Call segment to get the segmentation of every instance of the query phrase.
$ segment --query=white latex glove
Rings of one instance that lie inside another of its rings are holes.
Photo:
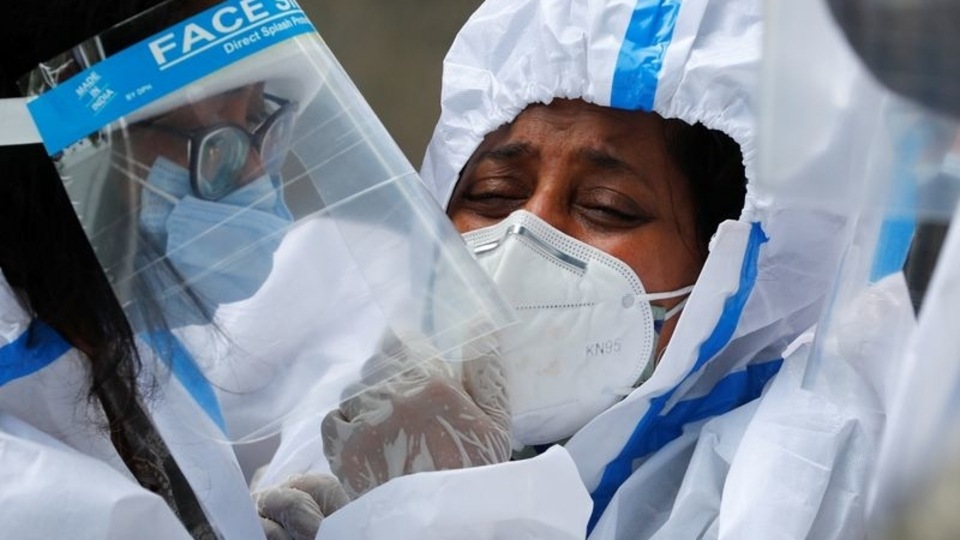
[[[346,504],[349,500],[341,484],[335,477],[324,474],[306,474],[292,477],[281,485],[255,492],[253,496],[267,540],[313,540],[316,536],[322,520]]]
[[[489,337],[472,346],[471,360],[455,364],[446,361],[423,339],[407,339],[388,336],[381,344],[380,351],[368,361],[368,366],[376,366],[381,379],[384,371],[392,376],[385,382],[372,384],[328,414],[322,422],[323,447],[332,470],[342,482],[351,499],[398,476],[418,472],[460,468],[504,462],[511,456],[510,419],[505,378],[497,349]]]

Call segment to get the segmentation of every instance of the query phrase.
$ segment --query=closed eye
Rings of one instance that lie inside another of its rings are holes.
[[[579,191],[575,205],[587,220],[603,227],[624,228],[636,227],[648,223],[654,219],[654,215],[646,209],[644,205],[629,196],[612,189],[604,187],[593,187]]]

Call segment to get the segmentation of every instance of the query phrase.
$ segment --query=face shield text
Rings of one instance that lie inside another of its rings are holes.
[[[288,11],[300,11],[294,0],[240,0],[233,4],[224,6],[213,11],[202,20],[190,22],[174,29],[149,42],[148,47],[154,60],[161,69],[168,67],[199,53],[216,44],[223,43],[225,51],[229,53],[259,38],[260,32],[254,28],[255,25],[268,23],[276,19],[286,17]],[[236,37],[245,32],[250,32],[245,37]]]

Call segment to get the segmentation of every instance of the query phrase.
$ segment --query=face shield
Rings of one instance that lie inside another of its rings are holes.
[[[871,537],[889,537],[891,526],[902,521],[902,508],[921,493],[928,479],[944,474],[943,456],[957,453],[958,345],[954,328],[960,302],[956,290],[958,237],[952,229],[960,186],[956,164],[959,151],[953,64],[944,56],[954,35],[917,22],[949,19],[947,4],[932,2],[797,2],[767,1],[769,24],[762,97],[760,172],[763,191],[784,197],[806,208],[845,217],[845,253],[827,306],[821,318],[804,379],[804,390],[830,387],[844,395],[844,413],[857,416],[870,445],[857,455],[869,468],[858,488],[869,495],[864,505]],[[838,150],[847,157],[828,168],[815,169],[818,154]],[[935,500],[916,498],[927,508],[935,507]],[[835,122],[843,111],[844,124]]]
[[[21,81],[30,113],[76,207],[78,217],[138,337],[189,390],[231,441],[248,441],[272,435],[291,417],[318,417],[344,399],[397,373],[366,362],[383,335],[414,335],[449,360],[463,359],[463,345],[510,322],[513,315],[468,253],[458,235],[295,2],[291,0],[232,0],[201,10],[188,1],[170,1],[121,24],[38,66]]]

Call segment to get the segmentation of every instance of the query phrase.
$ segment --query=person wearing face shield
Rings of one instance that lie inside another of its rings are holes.
[[[762,17],[759,1],[656,1],[487,0],[460,30],[444,63],[441,116],[420,172],[479,261],[518,311],[521,322],[498,333],[510,425],[503,428],[461,380],[425,376],[347,401],[323,420],[324,453],[353,501],[324,523],[319,537],[418,538],[507,537],[522,533],[554,538],[856,538],[862,524],[866,469],[875,431],[868,384],[841,396],[827,383],[808,392],[804,380],[815,326],[829,300],[856,220],[850,207],[802,204],[761,176],[757,153]],[[868,141],[852,136],[877,109],[875,97],[856,77],[837,77],[847,101],[830,100],[820,139],[831,143],[807,147],[786,172],[792,188],[820,178],[842,188],[867,175],[861,159]],[[479,441],[487,454],[465,452]],[[456,389],[438,398],[437,385]]]
[[[22,538],[49,537],[92,538],[263,538],[258,518],[230,449],[178,431],[177,423],[193,414],[216,429],[184,387],[176,383],[153,389],[151,368],[84,235],[53,165],[40,145],[5,140],[3,148],[2,245],[0,291],[0,372],[0,478],[4,536]],[[4,99],[20,97],[16,79],[40,61],[156,3],[86,3],[80,13],[67,2],[40,2],[7,9],[2,30],[5,52],[0,68]],[[4,123],[17,119],[5,109]],[[32,122],[22,128],[28,140]]]
[[[258,82],[227,91],[131,125],[128,151],[114,168],[141,185],[139,227],[147,257],[163,254],[168,264],[144,273],[167,272],[190,284],[190,296],[169,305],[156,306],[158,314],[177,314],[176,325],[211,323],[212,314],[219,306],[245,300],[255,294],[272,272],[273,255],[283,239],[282,231],[294,221],[283,197],[279,170],[289,149],[298,103],[264,92],[264,83]],[[347,502],[340,484],[331,476],[311,474],[292,476],[280,483],[252,493],[267,540],[313,538],[321,520]],[[226,420],[215,391],[194,377],[186,384],[222,430]],[[147,334],[150,345],[163,356],[183,354],[182,362],[190,362],[190,352],[173,333],[165,329]]]
[[[101,136],[124,142],[72,168],[74,185],[49,160],[20,97],[24,72],[91,36],[107,30],[99,52],[128,45],[131,24],[110,28],[151,7],[150,16],[175,20],[201,12],[217,2],[138,3],[88,2],[78,12],[71,4],[49,1],[20,6],[3,18],[3,43],[8,52],[0,64],[4,129],[0,149],[3,165],[0,264],[0,496],[4,535],[13,538],[179,538],[214,539],[313,538],[321,517],[344,503],[338,483],[318,476],[298,477],[252,498],[231,447],[225,443],[225,417],[214,389],[173,328],[209,323],[216,307],[252,296],[267,277],[280,231],[292,221],[278,184],[278,168],[288,150],[297,101],[265,93],[263,81],[234,85],[191,100],[157,105],[143,118],[131,117],[122,137],[115,131]],[[58,77],[73,69],[67,61],[52,73]],[[127,286],[118,288],[117,275],[134,276]],[[76,63],[87,58],[80,53],[67,56]],[[190,282],[190,289],[169,287]],[[106,174],[86,174],[102,167]]]

